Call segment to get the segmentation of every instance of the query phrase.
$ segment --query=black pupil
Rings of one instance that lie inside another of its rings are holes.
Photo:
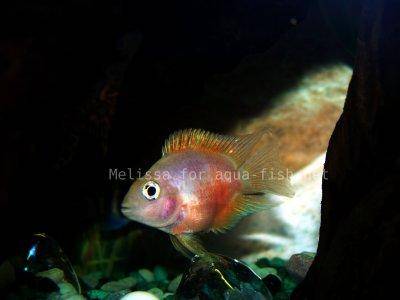
[[[156,193],[156,188],[154,186],[150,186],[147,188],[147,192],[150,197],[153,197]]]

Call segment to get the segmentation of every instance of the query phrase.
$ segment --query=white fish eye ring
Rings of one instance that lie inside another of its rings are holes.
[[[142,193],[145,197],[145,198],[149,200],[153,200],[157,199],[160,193],[160,187],[157,182],[151,181],[149,181],[145,183],[142,189]]]

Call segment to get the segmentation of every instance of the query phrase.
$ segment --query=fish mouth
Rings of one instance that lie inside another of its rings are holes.
[[[168,233],[170,229],[174,227],[179,221],[179,213],[176,214],[167,220],[166,220],[160,224],[159,222],[154,222],[136,213],[135,212],[135,208],[131,206],[127,205],[121,205],[120,210],[123,215],[127,218],[131,220],[135,221],[160,230]]]
[[[131,208],[126,206],[122,206],[121,209],[120,209],[123,215],[129,218],[129,216],[131,212]]]
[[[133,220],[140,223],[156,228],[164,231],[169,229],[170,227],[174,225],[175,221],[176,220],[170,220],[160,225],[149,222],[145,220],[134,214],[131,207],[126,206],[122,206],[120,210],[121,210],[122,214],[129,219]]]

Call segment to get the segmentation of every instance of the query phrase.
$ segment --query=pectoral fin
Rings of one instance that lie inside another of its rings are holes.
[[[222,233],[232,228],[244,217],[262,210],[270,209],[280,204],[275,201],[270,201],[268,197],[263,193],[255,193],[253,194],[245,194],[239,195],[235,198],[231,207],[228,207],[228,209],[220,214],[214,223],[211,230],[215,233]]]

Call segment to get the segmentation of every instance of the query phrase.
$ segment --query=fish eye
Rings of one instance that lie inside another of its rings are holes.
[[[142,189],[142,194],[149,200],[153,200],[157,199],[160,193],[160,187],[157,182],[151,181],[147,181],[149,182],[146,182]]]

